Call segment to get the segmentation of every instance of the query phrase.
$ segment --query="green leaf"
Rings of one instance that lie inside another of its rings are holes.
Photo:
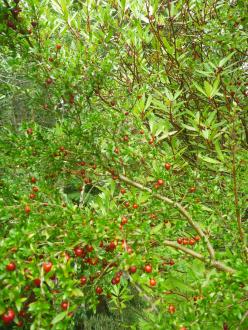
[[[204,88],[206,92],[206,94],[209,98],[210,97],[212,92],[212,88],[211,84],[207,81],[204,81]]]
[[[199,155],[199,158],[204,161],[208,163],[215,164],[220,164],[220,161],[217,160],[206,156]]]
[[[164,227],[164,223],[161,223],[151,229],[150,233],[152,234],[156,234],[157,233]]]
[[[55,0],[51,0],[51,3],[52,7],[54,10],[55,11],[60,14],[63,15],[63,11],[59,3],[57,3],[59,2]]]
[[[231,53],[220,61],[218,65],[218,67],[223,67],[231,58],[235,53],[236,52],[233,52]]]
[[[150,193],[146,192],[141,192],[138,196],[137,202],[139,203],[143,203],[147,201],[150,197]]]
[[[214,82],[211,93],[210,92],[210,97],[212,98],[218,93],[218,89],[220,81],[220,79],[219,74]]]
[[[63,312],[62,312],[57,315],[56,316],[52,321],[52,323],[53,325],[59,322],[65,318],[68,313],[67,311]]]
[[[222,161],[224,161],[224,156],[222,152],[220,147],[220,143],[217,141],[214,142],[215,149],[219,159]]]
[[[193,82],[194,85],[199,92],[206,96],[207,96],[205,92],[202,88],[203,87],[201,87],[195,82]]]
[[[173,56],[174,52],[174,48],[171,46],[166,38],[167,37],[162,37],[162,40],[165,47],[168,53]]]
[[[15,303],[16,305],[17,310],[20,311],[22,306],[22,303],[28,299],[26,298],[21,298],[17,299]]]
[[[197,132],[198,130],[196,128],[182,123],[181,126],[187,129],[188,130]]]
[[[203,277],[204,275],[205,270],[205,266],[204,263],[199,260],[194,259],[191,264],[191,269],[193,273],[194,273],[196,277]]]
[[[72,290],[72,295],[76,297],[83,297],[84,295],[84,294],[80,289],[76,288]]]
[[[145,109],[144,110],[148,109],[150,106],[152,102],[152,97],[150,94],[146,102]]]
[[[184,282],[177,278],[173,276],[171,276],[167,279],[166,278],[165,283],[168,289],[173,289],[177,288],[183,291],[184,292],[192,292],[193,290],[190,286],[184,283]]]
[[[2,315],[5,311],[6,308],[4,307],[6,306],[0,305],[0,315]]]

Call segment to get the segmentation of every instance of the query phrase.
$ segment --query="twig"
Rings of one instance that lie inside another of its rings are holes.
[[[205,257],[201,254],[183,246],[175,242],[167,240],[166,239],[163,243],[168,246],[172,247],[185,253],[189,255],[202,261],[203,262],[207,263],[207,261]],[[228,273],[233,274],[235,273],[235,270],[232,268],[227,266],[221,262],[220,261],[212,260],[214,261],[210,261],[210,266],[217,269],[217,270],[221,270]]]

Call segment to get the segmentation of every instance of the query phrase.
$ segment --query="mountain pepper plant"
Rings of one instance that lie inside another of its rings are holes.
[[[0,329],[117,329],[244,330],[248,328],[247,296],[248,260],[247,235],[247,148],[248,138],[247,115],[247,5],[246,1],[200,0],[179,1],[135,0],[80,0],[2,0],[0,6],[1,73],[0,88],[0,146],[1,150],[0,167]]]

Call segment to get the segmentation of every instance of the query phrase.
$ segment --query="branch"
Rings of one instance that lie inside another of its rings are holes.
[[[133,186],[141,190],[146,191],[152,194],[157,199],[161,200],[166,203],[173,206],[174,207],[187,219],[188,223],[192,226],[202,239],[206,242],[208,251],[210,256],[210,260],[215,260],[215,252],[207,236],[200,227],[197,223],[195,223],[190,215],[186,210],[180,203],[176,202],[175,202],[167,197],[164,196],[156,193],[153,193],[152,189],[146,187],[141,184],[134,181],[120,174],[119,177],[120,179],[128,184]]]
[[[205,257],[201,254],[183,246],[182,246],[175,242],[166,240],[162,242],[166,245],[176,249],[182,251],[187,254],[202,261],[203,262],[207,263],[207,261]],[[235,270],[233,268],[229,267],[222,263],[223,262],[213,260],[213,261],[210,262],[210,266],[217,269],[217,270],[221,270],[228,273],[233,274],[235,273]]]

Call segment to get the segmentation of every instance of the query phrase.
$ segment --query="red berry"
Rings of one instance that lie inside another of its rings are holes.
[[[199,236],[196,236],[194,237],[195,241],[198,241],[196,242],[200,241],[200,237]]]
[[[120,283],[120,277],[118,276],[115,277],[115,283],[116,281],[115,285],[116,284]]]
[[[83,255],[84,251],[82,248],[78,247],[77,246],[74,250],[74,252],[75,256],[80,257]]]
[[[110,251],[113,251],[116,247],[116,245],[114,241],[110,242],[108,247]]]
[[[162,184],[163,186],[164,182],[162,179],[158,179],[157,184],[161,186]]]
[[[115,153],[118,154],[119,154],[119,148],[116,147],[114,150]]]
[[[94,266],[97,265],[98,261],[98,258],[93,258],[91,259],[90,257],[91,261],[90,264]]]
[[[50,262],[44,262],[43,265],[43,270],[47,273],[51,271],[53,264]]]
[[[186,239],[184,238],[182,243],[183,245],[187,245],[189,243],[188,239]]]
[[[194,245],[195,244],[195,240],[194,239],[190,239],[189,241],[189,245]]]
[[[125,194],[126,192],[127,191],[123,188],[120,190],[121,194]]]
[[[53,83],[53,79],[49,77],[49,78],[46,79],[46,84],[49,85]]]
[[[29,291],[30,290],[30,286],[28,285],[24,287],[24,291]]]
[[[68,309],[69,305],[70,304],[66,301],[63,301],[61,304],[61,309],[66,310]]]
[[[35,177],[31,177],[31,179],[30,179],[32,183],[36,183],[37,179]]]
[[[21,11],[21,9],[17,7],[13,9],[12,8],[12,12],[14,16],[17,16]]]
[[[137,267],[135,266],[130,266],[129,269],[129,273],[136,273],[137,269]]]
[[[183,326],[183,327],[180,328],[180,330],[187,330],[187,328]]]
[[[123,272],[121,271],[119,271],[116,273],[116,277],[121,277],[123,274]]]
[[[39,24],[35,21],[32,21],[31,24],[34,28],[35,27]]]
[[[29,205],[26,205],[25,208],[25,213],[28,213],[26,214],[30,213],[31,210]]]
[[[25,318],[26,316],[26,312],[24,310],[20,310],[19,315],[21,317]]]
[[[170,170],[171,166],[171,164],[169,163],[165,163],[165,165],[164,165],[166,170]]]
[[[65,261],[66,259],[67,263],[69,261],[71,257],[70,256],[66,251],[64,254]]]
[[[75,99],[74,95],[71,94],[69,100],[69,102],[70,104],[74,104]]]
[[[63,47],[59,44],[57,44],[56,47],[57,50],[59,50]]]
[[[144,269],[146,273],[151,273],[152,271],[152,266],[150,265],[145,265]]]
[[[84,183],[87,184],[91,184],[91,182],[92,182],[90,178],[85,178]]]
[[[23,327],[24,324],[22,320],[19,320],[17,324],[17,327],[21,327],[19,328]]]
[[[89,245],[87,245],[86,248],[87,252],[92,252],[94,250],[93,246]]]
[[[6,270],[9,271],[14,271],[16,268],[16,266],[14,262],[10,262],[7,266],[6,264]]]
[[[158,183],[157,182],[154,186],[155,189],[158,189],[160,187]]]
[[[85,170],[83,169],[79,171],[81,172],[80,173],[82,177],[85,177]],[[82,188],[79,190],[82,191]]]
[[[80,279],[80,283],[83,285],[85,285],[87,282],[87,278],[84,276],[83,275]]]
[[[39,191],[38,187],[35,186],[31,189],[35,192],[38,192]]]
[[[133,251],[131,247],[129,246],[127,246],[126,252],[127,250],[128,254],[131,254]]]
[[[183,243],[183,239],[182,238],[178,238],[177,240],[178,244],[182,244]]]
[[[133,204],[133,209],[137,209],[138,207],[138,205],[137,204]]]
[[[15,22],[13,22],[9,20],[7,22],[7,26],[10,28],[15,29],[16,27],[14,23]]]
[[[156,284],[157,284],[155,279],[150,279],[150,286],[153,286],[151,287],[156,286]]]
[[[40,287],[41,281],[39,278],[37,278],[33,280],[33,282],[36,287]]]
[[[127,201],[124,203],[125,207],[129,207],[130,205],[131,204]]]
[[[26,132],[27,132],[28,135],[32,135],[33,132],[32,128],[28,128]]]
[[[35,194],[31,193],[29,196],[30,199],[33,199],[37,196]],[[25,211],[26,211],[26,210],[25,209]]]
[[[111,280],[111,282],[114,286],[115,285],[119,283],[120,282],[120,278],[121,277],[117,276],[115,277]]]
[[[174,314],[176,310],[175,306],[173,305],[169,305],[169,306],[168,310],[170,314]]]
[[[196,187],[191,187],[189,190],[190,193],[194,193],[196,191]]]
[[[98,295],[101,295],[103,291],[102,287],[98,286],[98,288],[97,286],[95,290]]]
[[[175,263],[173,259],[172,258],[169,262],[169,263],[172,267]]]
[[[121,222],[122,225],[126,224],[128,221],[128,219],[124,216],[123,215]]]
[[[123,141],[128,142],[129,140],[128,136],[126,135],[123,137]]]
[[[15,313],[13,309],[8,309],[7,312],[2,315],[2,317],[1,317],[4,324],[9,324],[13,321],[15,317]]]

